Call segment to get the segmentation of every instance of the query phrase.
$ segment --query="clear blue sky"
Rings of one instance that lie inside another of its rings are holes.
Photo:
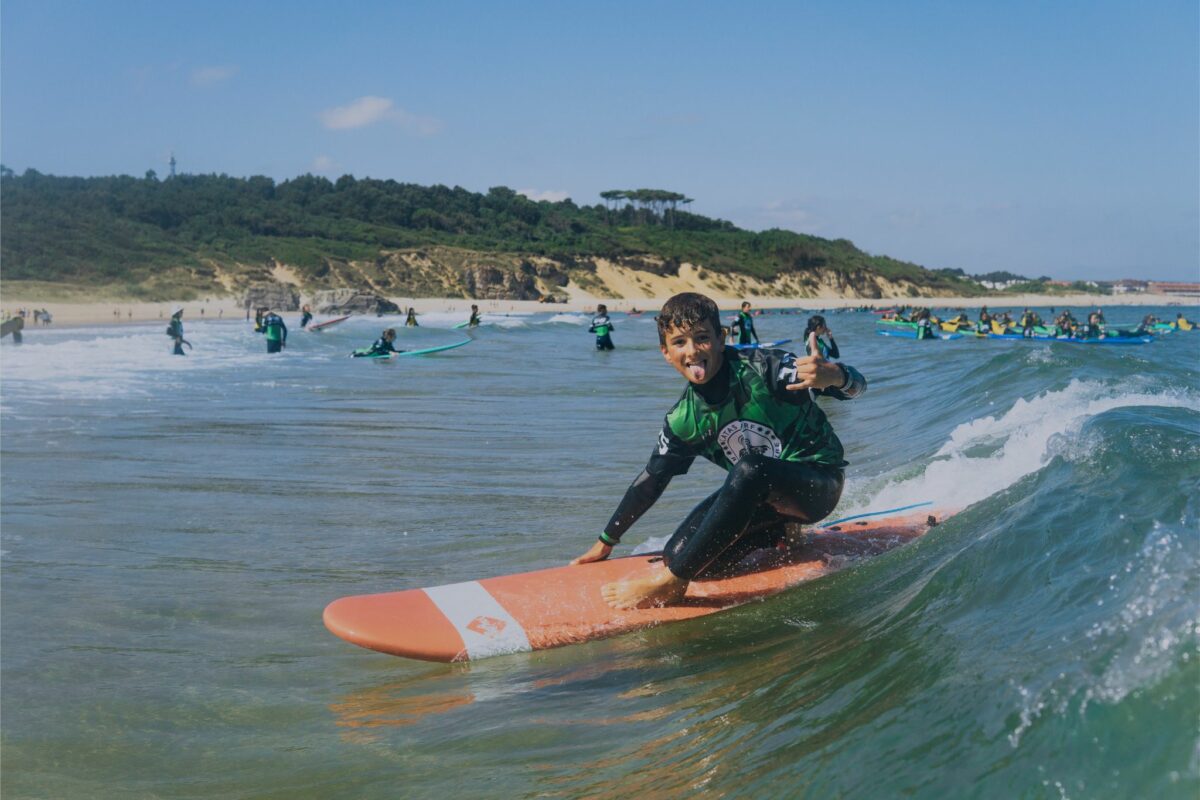
[[[1119,2],[653,2],[294,2],[5,0],[0,8],[0,157],[8,167],[65,175],[166,173],[172,151],[182,172],[289,178],[307,172],[456,185],[479,191],[501,184],[540,197],[595,203],[604,188],[664,188],[694,197],[693,210],[755,230],[777,227],[852,241],[869,252],[975,273],[1004,269],[1032,276],[1200,280],[1200,14],[1196,0]]]

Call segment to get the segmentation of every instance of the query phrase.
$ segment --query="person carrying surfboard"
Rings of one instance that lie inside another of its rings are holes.
[[[302,306],[302,315],[300,323],[300,328],[305,329],[313,318],[310,305],[306,304]]]
[[[739,314],[732,322],[730,326],[731,333],[735,328],[738,332],[738,344],[748,344],[755,343],[759,341],[754,325],[753,318],[750,313],[751,303],[748,301],[743,301]]]
[[[675,475],[685,474],[698,455],[728,470],[724,485],[690,512],[664,548],[663,561],[646,577],[608,584],[601,589],[605,600],[616,609],[664,605],[681,600],[691,580],[732,568],[753,550],[780,544],[785,522],[815,523],[829,514],[837,504],[843,488],[845,459],[842,445],[815,399],[818,395],[850,400],[863,394],[867,380],[855,369],[814,355],[801,358],[782,350],[757,348],[741,351],[724,345],[719,336],[720,322],[718,306],[705,295],[688,292],[670,297],[657,318],[661,351],[665,360],[689,382],[680,399],[668,413],[649,462],[628,489],[598,540],[571,564],[580,564],[607,559],[625,531],[655,503]]]

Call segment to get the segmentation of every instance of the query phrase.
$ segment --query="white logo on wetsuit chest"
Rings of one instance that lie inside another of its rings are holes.
[[[723,427],[716,438],[728,460],[735,465],[746,453],[755,453],[778,459],[782,451],[782,442],[771,428],[756,422],[745,420],[736,420]]]

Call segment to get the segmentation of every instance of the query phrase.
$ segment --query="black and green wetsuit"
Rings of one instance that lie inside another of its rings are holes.
[[[381,337],[374,342],[370,348],[357,350],[351,354],[355,357],[371,357],[387,355],[393,353],[401,353],[405,351],[395,348],[391,341]]]
[[[740,310],[738,316],[731,326],[738,328],[739,334],[738,344],[751,344],[759,341],[754,325],[752,316],[747,312]]]
[[[815,399],[819,395],[849,400],[864,393],[867,381],[853,368],[841,365],[847,379],[842,387],[810,391],[789,391],[784,387],[795,380],[795,355],[781,350],[738,351],[726,347],[723,366],[707,385],[690,384],[667,416],[647,466],[629,488],[604,530],[604,541],[615,542],[659,498],[674,475],[685,474],[698,455],[728,470],[723,487],[694,508],[664,549],[664,561],[674,575],[688,580],[736,565],[752,549],[773,545],[782,533],[782,524],[788,521],[814,523],[831,513],[841,495],[845,462],[842,445]]]
[[[605,314],[601,314],[593,318],[589,331],[596,334],[596,350],[613,350],[614,346],[610,334],[614,327],[609,317]]]
[[[276,314],[270,313],[263,317],[261,324],[263,332],[267,341],[267,353],[279,353],[286,343],[287,335],[287,328],[282,318]]]

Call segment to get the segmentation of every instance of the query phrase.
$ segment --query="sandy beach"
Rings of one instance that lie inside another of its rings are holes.
[[[827,309],[869,306],[882,309],[901,304],[929,305],[934,308],[976,309],[985,304],[994,310],[1019,310],[1024,307],[1167,306],[1200,307],[1200,298],[1142,293],[1109,296],[1095,295],[1048,296],[1042,295],[997,295],[979,298],[941,297],[922,298],[900,297],[869,299],[836,296],[800,298],[758,297],[728,297],[712,293],[722,309],[736,309],[742,300],[749,300],[756,308],[781,308]],[[186,320],[249,319],[239,297],[229,296],[174,302],[124,302],[113,300],[90,302],[66,302],[6,295],[0,303],[5,319],[20,310],[47,309],[55,326],[126,324],[168,319],[175,304],[184,307]],[[584,312],[593,310],[597,303],[605,303],[610,311],[656,310],[676,289],[654,296],[626,296],[622,299],[609,299],[575,292],[569,302],[552,304],[530,301],[395,297],[389,298],[402,308],[414,307],[419,313],[436,312],[469,314],[470,306],[476,303],[484,313],[529,313],[559,311]]]

